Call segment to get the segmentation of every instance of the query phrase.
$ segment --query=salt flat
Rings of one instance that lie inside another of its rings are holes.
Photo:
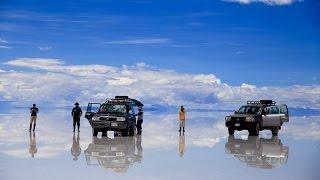
[[[101,137],[100,133],[97,138],[92,138],[90,126],[85,118],[81,118],[81,132],[73,134],[70,112],[65,110],[40,111],[35,133],[28,133],[29,111],[21,109],[17,112],[3,113],[0,116],[0,179],[6,180],[25,179],[96,179],[100,178],[125,179],[225,179],[230,178],[253,179],[319,179],[320,141],[320,119],[318,115],[306,116],[298,113],[290,118],[290,122],[284,125],[278,137],[272,137],[271,132],[267,131],[261,132],[259,137],[249,137],[246,131],[236,132],[234,136],[229,136],[224,125],[224,116],[230,113],[225,111],[199,112],[188,112],[187,126],[185,136],[179,136],[178,129],[177,114],[164,112],[145,112],[142,136],[126,137],[113,136],[112,132],[108,132],[108,137]]]

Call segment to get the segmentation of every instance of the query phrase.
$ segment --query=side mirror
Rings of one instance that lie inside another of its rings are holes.
[[[234,114],[237,114],[237,111],[234,111]]]

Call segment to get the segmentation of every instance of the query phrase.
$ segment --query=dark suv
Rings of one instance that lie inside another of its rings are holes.
[[[88,103],[87,110],[85,116],[88,120],[92,128],[93,136],[97,136],[98,132],[102,132],[104,136],[109,130],[120,132],[123,136],[134,135],[135,133],[136,121],[136,117],[138,114],[138,107],[142,107],[143,105],[142,103],[134,99],[132,99],[127,96],[117,96],[113,99],[109,99],[104,103]]]
[[[273,135],[277,135],[282,126],[283,122],[289,122],[289,115],[287,105],[283,104],[284,105],[276,105],[276,102],[269,100],[261,100],[259,101],[248,101],[246,105],[242,106],[238,111],[235,111],[234,115],[227,116],[225,119],[225,124],[228,129],[229,135],[233,135],[235,130],[248,130],[250,135],[259,135],[259,131],[266,129],[271,130]]]

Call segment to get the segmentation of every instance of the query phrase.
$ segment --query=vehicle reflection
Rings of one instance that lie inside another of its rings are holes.
[[[34,158],[34,156],[37,152],[37,150],[36,137],[35,132],[30,132],[29,135],[29,153],[30,153],[32,158]]]
[[[283,145],[280,139],[276,136],[272,136],[270,139],[260,138],[257,136],[249,136],[247,140],[238,139],[233,136],[229,136],[228,141],[225,145],[225,153],[232,154],[242,162],[247,164],[249,167],[253,167],[266,169],[270,169],[281,166],[287,163],[289,150],[289,147]]]
[[[84,152],[86,159],[88,165],[99,165],[103,167],[108,170],[111,170],[117,173],[123,173],[127,171],[132,164],[139,162],[141,162],[143,157],[143,149],[141,144],[142,140],[141,141],[141,136],[133,137],[134,136],[128,137],[117,137],[117,136],[112,139],[107,137],[103,137],[99,138],[95,137],[93,138],[92,142]]]
[[[76,136],[74,132],[73,135],[73,141],[71,149],[71,155],[73,156],[73,160],[76,161],[78,160],[79,154],[80,156],[82,149],[81,151],[80,142],[80,136],[79,131]]]

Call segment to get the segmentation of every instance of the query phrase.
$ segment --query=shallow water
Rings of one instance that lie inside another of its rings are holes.
[[[290,122],[284,125],[278,137],[273,137],[269,131],[262,131],[259,137],[249,137],[246,131],[236,132],[235,136],[229,137],[224,126],[224,116],[230,112],[189,112],[185,136],[180,136],[177,130],[177,115],[157,112],[146,112],[144,120],[142,136],[128,137],[118,137],[109,132],[107,137],[92,138],[90,126],[85,118],[81,118],[81,132],[73,135],[70,112],[59,110],[52,112],[43,112],[39,115],[36,132],[31,134],[27,131],[28,127],[28,111],[0,115],[0,179],[66,179],[70,178],[81,179],[105,178],[122,179],[206,179],[221,179],[230,178],[253,179],[320,179],[320,174],[318,170],[320,166],[320,120],[319,116],[311,116],[307,117],[302,115],[291,117]]]

